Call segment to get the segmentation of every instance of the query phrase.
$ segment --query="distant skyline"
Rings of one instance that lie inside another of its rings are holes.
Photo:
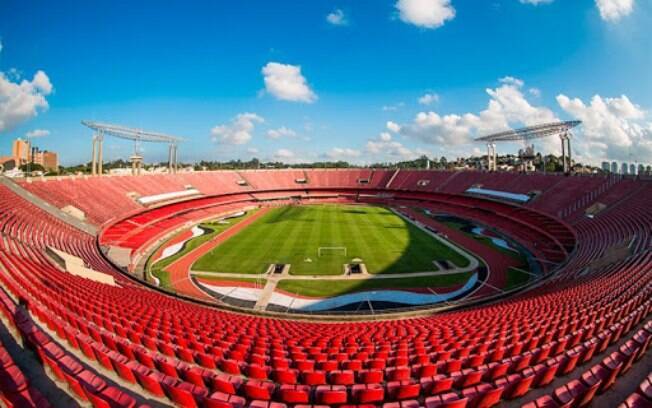
[[[13,138],[30,136],[38,147],[59,152],[61,164],[70,165],[91,160],[91,131],[80,124],[85,118],[181,136],[187,140],[179,147],[179,161],[257,159],[289,162],[343,160],[361,164],[412,159],[421,155],[454,157],[484,154],[486,147],[471,140],[486,133],[556,120],[582,119],[573,141],[573,158],[596,165],[609,160],[649,163],[652,158],[652,2],[639,0],[361,0],[165,2],[150,1],[5,1],[0,4],[0,156],[10,154]],[[107,137],[104,160],[128,158],[134,145]],[[147,162],[167,160],[167,146],[145,145],[142,150]],[[559,153],[558,139],[533,142],[542,153]],[[519,144],[499,145],[499,154],[516,153]]]

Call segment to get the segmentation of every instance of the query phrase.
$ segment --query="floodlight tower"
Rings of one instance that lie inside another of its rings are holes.
[[[495,143],[499,142],[520,141],[528,141],[534,139],[548,137],[556,135],[560,136],[562,147],[562,160],[564,173],[570,173],[572,166],[571,162],[572,158],[571,153],[571,129],[581,124],[581,121],[566,121],[562,122],[547,123],[515,130],[510,130],[481,137],[475,139],[475,141],[488,142],[488,167],[490,171],[496,171],[496,152]]]
[[[94,131],[92,149],[91,174],[101,176],[103,171],[102,167],[103,159],[103,155],[102,148],[104,136],[107,135],[129,140],[134,141],[135,145],[134,150],[134,155],[130,157],[132,164],[132,174],[140,174],[142,166],[143,157],[139,153],[138,148],[142,142],[165,143],[169,144],[168,167],[170,173],[176,173],[177,169],[177,154],[178,144],[185,139],[174,136],[116,125],[101,123],[90,121],[82,121],[81,123]]]

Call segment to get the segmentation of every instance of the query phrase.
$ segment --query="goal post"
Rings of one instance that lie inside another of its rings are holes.
[[[318,256],[320,257],[330,252],[335,253],[341,252],[345,256],[347,256],[347,247],[340,246],[338,247],[319,247],[318,250]]]

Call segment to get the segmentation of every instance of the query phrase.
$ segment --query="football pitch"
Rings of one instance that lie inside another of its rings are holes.
[[[195,271],[256,274],[265,273],[270,264],[291,264],[290,275],[343,275],[343,264],[355,261],[364,263],[369,273],[379,274],[433,271],[439,270],[432,261],[449,261],[460,267],[468,266],[469,262],[467,258],[395,214],[387,208],[374,206],[342,205],[327,204],[321,205],[287,206],[273,209],[245,229],[213,249],[195,262],[191,269]]]

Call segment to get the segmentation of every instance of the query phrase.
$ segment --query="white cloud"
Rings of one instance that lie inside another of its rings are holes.
[[[393,105],[386,105],[382,106],[382,110],[385,111],[396,111],[405,106],[405,104],[404,102],[400,102]]]
[[[32,83],[36,89],[40,91],[44,94],[47,95],[51,93],[53,88],[51,83],[48,77],[44,72],[39,70],[34,76]]]
[[[293,130],[284,126],[277,129],[272,129],[268,130],[267,135],[268,138],[273,139],[278,139],[284,137],[296,137],[297,133]]]
[[[4,72],[0,72],[0,132],[4,132],[12,130],[21,123],[38,115],[38,113],[47,110],[49,106],[46,97],[52,92],[53,88],[48,76],[42,71],[37,71],[31,81],[25,80],[18,82],[13,82],[11,78],[6,76]]]
[[[251,148],[247,148],[247,153],[252,154],[257,154],[259,153],[259,149],[258,149],[254,147],[249,147]]]
[[[528,90],[528,92],[533,96],[539,98],[541,95],[541,90],[535,87],[533,87]]]
[[[555,0],[518,0],[523,4],[530,4],[534,5],[547,4],[551,3]]]
[[[386,124],[387,129],[395,133],[399,132],[401,128],[398,124],[392,121],[388,121]]]
[[[295,153],[288,149],[282,148],[277,150],[274,154],[274,158],[279,161],[288,160],[295,158]]]
[[[398,0],[395,6],[399,12],[399,16],[402,21],[411,24],[424,28],[433,29],[443,26],[447,20],[452,20],[455,16],[455,10],[450,0]]]
[[[634,0],[595,0],[597,6],[602,19],[609,22],[615,22],[628,15],[633,11],[634,5]]]
[[[402,125],[391,122],[387,122],[387,128],[391,131],[431,144],[453,146],[471,142],[473,137],[508,129],[512,124],[519,125],[531,125],[554,121],[556,117],[552,111],[547,108],[534,106],[528,102],[523,93],[524,81],[511,77],[506,77],[499,80],[501,85],[494,89],[485,89],[490,97],[487,108],[478,113],[449,114],[443,115],[433,111],[425,112],[419,112],[410,123]]]
[[[433,103],[435,103],[439,101],[439,95],[434,93],[427,93],[418,98],[418,103],[422,105],[429,105]]]
[[[345,161],[358,158],[361,156],[361,152],[358,150],[347,148],[334,147],[328,152],[324,155],[329,159],[332,160],[341,160]]]
[[[636,159],[644,161],[652,157],[652,122],[649,114],[639,106],[631,102],[629,98],[625,95],[615,98],[604,98],[599,95],[593,96],[589,104],[578,98],[570,98],[565,95],[561,94],[557,96],[557,101],[562,109],[574,118],[582,121],[582,125],[576,132],[580,137],[575,139],[576,146],[582,153],[584,159],[595,162],[605,158],[612,160],[631,160]]]
[[[255,128],[255,124],[264,122],[263,118],[253,113],[243,113],[239,114],[227,124],[218,125],[212,128],[211,131],[212,140],[220,143],[237,145],[246,144],[252,139],[252,133]]]
[[[345,15],[343,11],[340,9],[335,9],[333,12],[329,13],[326,17],[326,21],[331,24],[333,25],[340,26],[344,26],[349,24],[348,20]]]
[[[40,129],[36,129],[26,133],[26,137],[31,138],[44,137],[50,135],[50,131],[48,130]]]
[[[302,75],[300,66],[285,64],[274,62],[270,62],[261,69],[264,76],[265,90],[280,100],[311,103],[317,99],[317,95],[312,91],[303,75]]]
[[[378,160],[385,161],[385,160],[389,161],[406,160],[415,158],[419,156],[419,152],[411,150],[398,141],[393,140],[392,135],[387,132],[383,132],[375,139],[369,140],[366,145],[366,152],[373,156]]]

